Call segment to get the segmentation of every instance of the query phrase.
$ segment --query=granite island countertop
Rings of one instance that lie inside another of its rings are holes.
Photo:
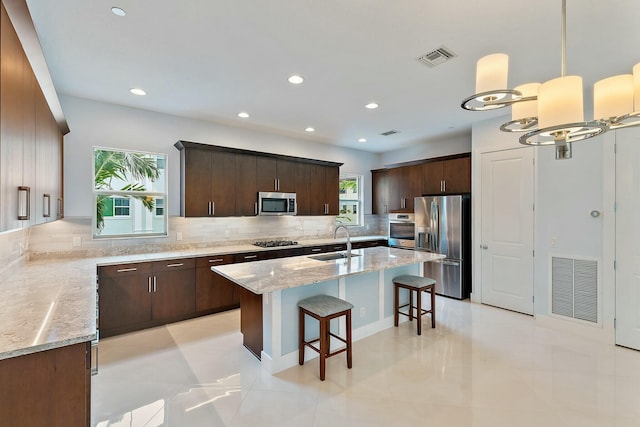
[[[48,258],[25,262],[12,270],[11,274],[4,274],[0,283],[0,360],[93,340],[96,338],[96,298],[97,266],[197,257],[220,254],[264,251],[282,249],[283,247],[261,248],[249,243],[240,243],[198,248],[188,248],[176,250],[86,258]],[[299,241],[298,245],[287,248],[340,243],[347,242],[343,237],[336,239],[312,239]],[[384,236],[355,236],[351,241],[363,241],[387,238]]]
[[[314,259],[312,255],[307,255],[237,264],[231,264],[211,267],[211,269],[256,294],[262,294],[279,290],[321,282],[351,275],[442,259],[445,255],[402,249],[383,247],[374,247],[352,251],[353,255],[350,259],[322,260]]]

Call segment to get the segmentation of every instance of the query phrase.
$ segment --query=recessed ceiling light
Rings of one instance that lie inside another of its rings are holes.
[[[357,140],[359,141],[357,142],[363,143],[367,142],[367,139],[365,138],[361,138]]]
[[[304,78],[302,76],[298,75],[293,75],[288,78],[288,81],[292,84],[296,85],[301,84],[304,80]]]
[[[112,7],[111,10],[114,15],[122,17],[126,15],[126,11],[124,9],[117,7]]]
[[[240,118],[248,118],[251,116],[247,113],[246,112],[242,112],[238,113],[238,115]]]
[[[305,131],[308,132],[314,132],[315,130],[316,129],[312,127],[309,127],[305,128]]]
[[[375,109],[379,107],[378,103],[372,102],[364,106],[368,109]]]
[[[131,93],[139,96],[143,96],[147,94],[143,89],[137,88],[131,88],[130,91]]]

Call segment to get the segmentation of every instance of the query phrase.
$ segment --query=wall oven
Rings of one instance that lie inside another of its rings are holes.
[[[415,221],[414,214],[410,213],[390,213],[388,216],[388,240],[389,246],[394,247],[414,249],[415,247]]]
[[[296,215],[297,211],[296,194],[294,193],[268,192],[258,192],[258,198],[257,215]]]

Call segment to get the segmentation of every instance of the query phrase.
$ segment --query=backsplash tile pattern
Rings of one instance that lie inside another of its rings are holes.
[[[4,277],[9,274],[17,266],[22,262],[26,260],[28,249],[30,228],[21,229],[0,233],[0,277]]]
[[[217,218],[193,218],[169,217],[169,236],[150,238],[92,239],[91,218],[69,218],[38,226],[32,227],[29,242],[29,259],[91,257],[208,247],[275,239],[300,240],[332,237],[335,226],[335,217],[329,216],[304,217],[300,216],[292,217],[239,217]],[[349,227],[351,236],[386,234],[386,218],[375,215],[365,215],[364,227]],[[344,237],[344,232],[340,231],[338,237]],[[176,239],[181,233],[181,240]]]

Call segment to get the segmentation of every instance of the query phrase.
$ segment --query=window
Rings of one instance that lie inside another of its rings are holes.
[[[156,199],[155,210],[155,215],[158,216],[163,216],[164,214],[164,199],[158,198]]]
[[[340,210],[337,219],[337,223],[351,226],[362,225],[361,211],[362,201],[362,175],[341,175],[339,183],[339,202]]]
[[[166,155],[115,149],[94,148],[94,201],[95,205],[93,222],[94,226],[94,238],[167,236],[166,195]]]
[[[115,197],[117,198],[113,198],[113,216],[117,217],[120,216],[120,217],[124,216],[128,217],[130,214],[130,200],[126,198],[119,198]]]

